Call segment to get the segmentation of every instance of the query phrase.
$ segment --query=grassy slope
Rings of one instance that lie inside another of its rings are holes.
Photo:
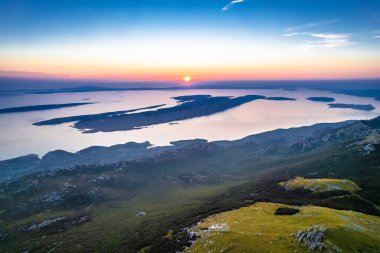
[[[356,183],[349,180],[341,179],[322,178],[310,179],[306,179],[301,177],[297,177],[284,182],[280,182],[280,185],[285,187],[286,189],[291,190],[302,188],[311,190],[314,192],[321,192],[338,190],[347,191],[353,193],[361,189]]]
[[[343,252],[380,252],[380,217],[349,211],[344,211],[327,208],[312,206],[307,206],[299,207],[301,212],[295,215],[275,216],[274,213],[277,208],[286,205],[271,203],[257,203],[255,205],[211,216],[198,224],[193,230],[199,233],[201,237],[186,251],[187,253],[210,252],[308,252],[308,248],[302,244],[298,244],[290,234],[309,227],[312,225],[319,225],[325,227],[327,230],[324,242],[326,248],[323,252],[339,252],[338,248]],[[227,226],[229,231],[211,231],[207,229],[216,224]]]

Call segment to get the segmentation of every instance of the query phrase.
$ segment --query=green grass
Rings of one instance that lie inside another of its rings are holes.
[[[368,215],[351,211],[344,211],[321,207],[311,206],[298,207],[273,203],[262,203],[211,216],[201,222],[192,230],[198,233],[200,236],[192,246],[185,251],[186,253],[215,252],[237,252],[241,253],[248,252],[309,252],[307,247],[297,243],[291,234],[309,227],[312,225],[317,225],[325,227],[327,231],[323,242],[325,246],[323,252],[380,252],[380,217]],[[293,215],[286,215],[282,216],[274,215],[276,208],[285,206],[287,207],[300,208],[300,213]],[[208,229],[213,226],[218,225],[227,231],[217,231]]]
[[[315,192],[321,192],[338,190],[342,190],[347,191],[353,193],[361,189],[356,183],[349,180],[343,179],[333,179],[327,178],[311,179],[307,179],[300,177],[296,177],[285,182],[281,182],[280,185],[285,187],[290,190],[301,188],[307,189],[311,190]]]

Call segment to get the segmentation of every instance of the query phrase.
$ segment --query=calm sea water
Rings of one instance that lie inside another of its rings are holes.
[[[197,90],[175,91],[134,91],[100,92],[53,94],[29,94],[20,96],[0,97],[0,108],[55,103],[98,102],[90,105],[52,110],[21,113],[4,114],[0,115],[0,160],[11,158],[32,153],[42,155],[51,150],[62,149],[73,152],[94,145],[108,146],[133,141],[139,142],[148,141],[156,145],[166,145],[175,140],[202,138],[210,140],[234,140],[253,134],[281,128],[287,128],[308,125],[323,122],[336,122],[353,119],[368,119],[380,115],[380,102],[370,98],[364,98],[313,90],[269,90]],[[33,126],[32,123],[43,120],[59,117],[133,109],[165,103],[167,107],[177,104],[171,97],[194,94],[208,94],[216,96],[234,96],[249,95],[282,96],[296,98],[296,101],[277,101],[257,100],[226,111],[209,116],[196,118],[177,122],[179,124],[162,124],[136,130],[101,133],[84,134],[71,127],[72,123],[53,126]],[[350,109],[329,109],[327,103],[309,101],[306,98],[312,96],[321,96],[334,97],[337,103],[372,104],[376,109],[372,111],[362,111]]]

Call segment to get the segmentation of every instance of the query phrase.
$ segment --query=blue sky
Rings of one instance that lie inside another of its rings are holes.
[[[157,65],[171,66],[178,63],[180,68],[174,70],[185,74],[187,68],[200,76],[205,75],[196,70],[195,61],[204,62],[205,50],[215,44],[222,52],[224,47],[234,52],[232,56],[221,52],[219,58],[231,63],[230,67],[239,66],[260,68],[281,67],[275,64],[276,58],[271,56],[272,65],[259,55],[256,63],[245,59],[240,63],[233,55],[241,57],[244,53],[240,52],[240,48],[250,45],[263,48],[262,52],[271,52],[276,47],[284,57],[290,58],[292,54],[307,62],[315,60],[318,68],[331,57],[345,61],[358,61],[362,70],[357,76],[374,76],[377,70],[373,65],[367,71],[364,66],[379,63],[380,37],[380,1],[372,0],[229,0],[135,0],[113,1],[85,0],[0,0],[0,58],[0,69],[6,71],[23,71],[56,73],[81,75],[72,70],[78,68],[91,75],[90,66],[86,63],[70,68],[69,59],[74,62],[76,54],[89,56],[82,49],[99,40],[101,45],[92,46],[96,52],[107,47],[116,48],[124,43],[136,43],[131,47],[147,58],[165,58],[165,54],[146,54],[148,44],[138,49],[135,45],[151,41],[160,45],[154,48],[163,51],[176,46],[167,42],[171,41],[191,47],[191,41],[195,41],[191,54],[185,57],[191,58],[204,43],[208,43],[204,49],[199,51],[199,58],[181,62],[173,59],[168,63],[156,60]],[[105,57],[110,64],[120,71],[123,67],[129,71],[131,63]],[[50,59],[59,57],[63,54],[69,54],[71,58],[63,59],[52,69],[43,66],[43,60],[47,64],[56,64]],[[140,67],[155,73],[158,67],[142,62]],[[284,51],[293,49],[301,52],[289,54]],[[258,53],[252,51],[246,55],[254,57]],[[130,70],[138,80],[137,70]],[[182,46],[177,52],[183,53],[186,46]],[[213,61],[207,61],[211,72]],[[107,50],[104,55],[116,54]],[[344,75],[344,70],[334,72]],[[284,58],[277,61],[286,64]],[[93,58],[95,62],[104,57]],[[222,66],[222,72],[229,66]],[[321,76],[324,71],[314,74]],[[208,55],[218,57],[218,53]],[[102,68],[98,64],[95,69]],[[125,51],[126,58],[130,55]],[[352,65],[346,71],[356,66]]]

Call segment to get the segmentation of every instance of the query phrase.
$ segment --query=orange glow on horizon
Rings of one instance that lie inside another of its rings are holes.
[[[233,80],[260,80],[345,79],[380,78],[380,52],[367,49],[363,51],[347,47],[306,50],[298,50],[287,44],[274,41],[254,41],[207,37],[197,37],[190,42],[186,39],[174,37],[157,39],[154,43],[144,39],[133,41],[121,38],[114,39],[94,40],[92,42],[51,44],[43,45],[38,44],[28,47],[15,46],[9,49],[0,49],[0,75],[11,74],[15,76],[29,76],[54,77],[64,77],[76,79],[87,79],[133,81],[167,81],[185,84],[206,81]]]
[[[105,64],[100,62],[76,61],[67,59],[66,61],[56,61],[51,59],[31,58],[33,59],[7,58],[0,58],[0,75],[4,76],[7,72],[16,77],[18,72],[21,77],[33,76],[48,77],[65,77],[75,79],[90,79],[107,80],[130,81],[162,81],[179,82],[178,73],[181,73],[180,78],[183,83],[188,84],[194,81],[192,76],[197,76],[196,81],[247,80],[293,80],[316,79],[351,79],[380,78],[380,59],[374,58],[367,58],[343,59],[316,59],[312,62],[305,63],[303,60],[296,59],[279,62],[272,62],[247,65],[225,64],[217,66],[160,66],[112,64]]]
[[[263,69],[251,69],[243,71],[239,70],[232,71],[224,70],[203,70],[193,71],[197,73],[197,82],[217,81],[260,80],[312,80],[335,79],[355,79],[380,78],[380,70],[373,69],[372,71],[364,68],[352,68],[341,70],[335,70],[300,68],[297,70],[290,69],[286,70],[285,68],[281,69],[274,68],[273,70]],[[31,72],[15,69],[17,70],[1,71],[0,76],[45,78],[83,79],[94,80],[128,81],[167,82],[178,82],[178,76],[170,71],[154,71],[156,70],[137,71],[133,73],[128,73],[108,71],[104,71],[96,73],[84,71],[79,74],[68,72],[55,71],[49,72],[45,71],[35,72]],[[188,85],[195,81],[185,76],[181,79],[183,84]]]
[[[273,41],[260,42],[210,37],[197,37],[191,41],[175,37],[158,39],[153,43],[143,39],[132,41],[120,38],[114,39],[95,40],[91,42],[51,44],[26,47],[16,47],[6,50],[0,48],[0,75],[12,72],[21,76],[27,76],[27,71],[33,76],[63,77],[78,79],[86,79],[136,81],[163,81],[180,82],[186,84],[205,81],[238,80],[341,79],[370,78],[380,78],[380,52],[375,52],[368,49],[362,51],[352,50],[348,48],[334,49],[297,50],[287,44]]]

